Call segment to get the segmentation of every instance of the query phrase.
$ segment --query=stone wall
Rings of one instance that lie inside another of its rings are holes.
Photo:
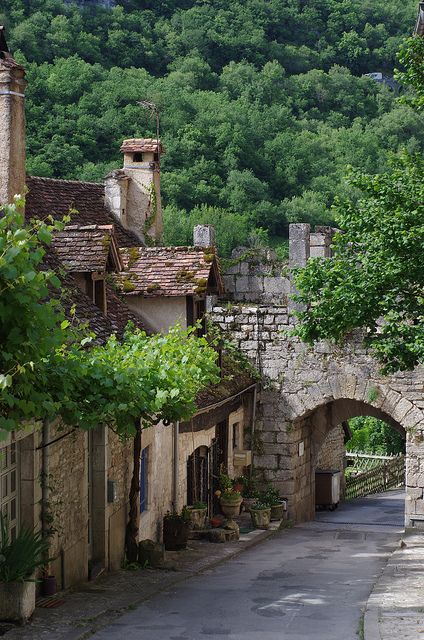
[[[265,304],[272,302],[287,303],[287,298],[290,288],[290,283],[287,277],[287,263],[277,260],[275,252],[270,249],[248,249],[243,246],[233,251],[229,267],[225,269],[224,282],[227,295],[234,301],[251,301]]]
[[[291,515],[296,521],[314,517],[314,475],[319,452],[328,433],[343,422],[357,415],[371,415],[383,420],[398,430],[407,434],[407,473],[406,524],[417,524],[424,513],[423,487],[424,483],[424,401],[423,394],[424,372],[422,368],[388,377],[382,375],[376,362],[363,347],[360,332],[353,333],[343,346],[337,347],[325,342],[318,343],[312,348],[289,336],[293,323],[290,307],[285,304],[227,304],[215,308],[211,316],[248,356],[262,374],[264,381],[257,418],[254,463],[260,478],[272,481],[289,500]],[[301,266],[309,258],[311,250],[309,225],[291,225],[290,253],[290,266]],[[322,233],[313,247],[327,251],[326,234]]]
[[[317,456],[316,467],[317,470],[337,470],[343,473],[344,471],[345,450],[344,439],[344,433],[343,428],[339,425],[327,434]]]

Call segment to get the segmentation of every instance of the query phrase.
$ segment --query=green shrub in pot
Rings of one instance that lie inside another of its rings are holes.
[[[32,531],[22,526],[14,539],[11,538],[5,517],[0,514],[0,620],[23,622],[29,618],[35,607],[35,582],[33,576],[36,569],[44,565],[49,552],[49,541],[43,538],[41,533]]]

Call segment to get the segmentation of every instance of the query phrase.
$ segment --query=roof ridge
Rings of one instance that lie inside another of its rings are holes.
[[[183,246],[160,246],[150,247],[141,245],[135,248],[140,249],[144,251],[154,252],[163,251],[195,251],[204,252],[206,248],[192,245]],[[134,247],[127,247],[123,246],[125,247],[121,247],[121,250],[129,250],[134,249]]]
[[[104,183],[100,182],[85,181],[79,180],[72,180],[60,178],[55,178],[39,176],[31,176],[29,175],[25,177],[35,180],[54,182],[61,183],[65,182],[65,183],[85,185],[84,184],[90,185],[94,185],[104,187]]]

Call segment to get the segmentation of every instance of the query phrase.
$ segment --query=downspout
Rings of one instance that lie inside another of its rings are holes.
[[[45,445],[49,442],[50,426],[49,422],[47,419],[43,421],[42,432],[41,468],[41,518],[42,536],[45,541],[49,536],[48,508],[49,494],[49,447]],[[47,557],[45,564],[47,565],[48,561]],[[43,568],[46,570],[47,566]]]
[[[254,444],[255,430],[256,416],[257,394],[257,385],[254,386],[253,393],[253,403],[251,419],[251,437],[252,459],[252,463],[250,466],[250,471],[249,475],[252,480],[253,475],[254,459]]]
[[[173,510],[178,512],[178,479],[179,475],[178,473],[179,451],[179,433],[180,421],[175,421],[173,429],[173,483],[172,500]]]

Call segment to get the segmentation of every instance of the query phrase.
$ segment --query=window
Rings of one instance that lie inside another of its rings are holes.
[[[147,447],[142,450],[141,456],[140,467],[140,514],[147,510],[148,506],[148,460],[149,456],[148,453],[149,447]]]
[[[133,162],[143,162],[143,153],[139,152],[133,154]]]
[[[7,526],[12,540],[16,537],[18,529],[19,523],[18,494],[18,470],[17,447],[16,442],[0,450],[0,504],[1,512],[7,521]]]

